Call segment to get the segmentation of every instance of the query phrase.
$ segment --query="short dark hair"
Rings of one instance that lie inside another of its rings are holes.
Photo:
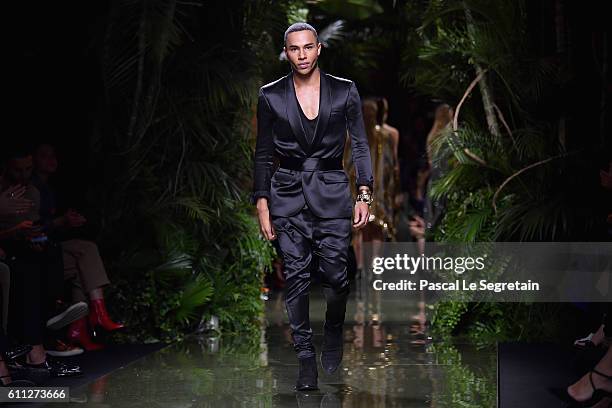
[[[288,34],[294,32],[307,30],[312,32],[315,36],[317,43],[319,42],[318,38],[318,34],[315,28],[311,25],[305,22],[297,22],[288,27],[284,35],[284,44],[286,44]]]

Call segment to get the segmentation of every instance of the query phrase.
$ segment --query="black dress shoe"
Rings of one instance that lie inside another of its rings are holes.
[[[335,372],[341,363],[343,356],[343,335],[341,330],[334,333],[326,329],[325,328],[324,339],[324,343],[322,347],[321,358],[321,366],[329,375]]]
[[[47,360],[40,364],[24,364],[28,369],[36,371],[37,370],[46,370],[51,377],[65,377],[82,375],[83,373],[78,365],[61,362],[47,358]]]
[[[321,408],[322,395],[320,395],[320,392],[315,392],[311,393],[307,392],[298,392],[300,393],[295,393],[297,405],[298,408]]]
[[[312,357],[299,359],[299,372],[298,377],[295,388],[298,391],[310,391],[318,389],[317,381],[318,377],[317,365],[315,356]]]
[[[5,358],[7,362],[13,361],[20,357],[24,356],[32,350],[32,346],[28,345],[19,345],[9,350],[4,353]]]
[[[34,382],[27,380],[13,380],[7,384],[0,382],[0,387],[34,387],[36,384]],[[11,376],[2,376],[0,379],[3,378],[9,377]]]

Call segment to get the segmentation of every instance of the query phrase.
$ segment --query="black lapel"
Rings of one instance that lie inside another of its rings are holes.
[[[314,149],[320,141],[326,130],[331,112],[332,99],[331,90],[331,85],[327,76],[324,72],[320,70],[320,97],[319,110],[316,128],[315,129],[315,135],[313,139],[313,142],[310,146],[309,156],[314,150]]]
[[[293,72],[286,77],[285,90],[285,103],[288,121],[295,136],[299,144],[302,148],[304,152],[308,154],[310,146],[309,146],[300,117],[298,104],[293,81]]]

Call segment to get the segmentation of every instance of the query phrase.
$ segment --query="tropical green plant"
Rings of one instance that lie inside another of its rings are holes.
[[[418,32],[421,44],[417,51],[405,51],[403,81],[423,93],[450,101],[455,107],[454,120],[437,147],[433,165],[448,169],[433,183],[431,194],[434,198],[446,197],[446,213],[434,235],[435,240],[445,242],[520,241],[549,241],[575,239],[587,236],[597,221],[594,203],[583,203],[577,198],[592,195],[592,183],[584,183],[585,177],[596,177],[597,169],[591,159],[602,145],[587,149],[569,141],[580,136],[571,134],[567,128],[564,108],[560,106],[543,106],[546,96],[565,86],[570,79],[570,67],[555,55],[542,55],[530,44],[534,34],[528,31],[526,2],[510,0],[491,2],[480,0],[437,0],[429,2]],[[441,323],[440,332],[447,333],[459,328],[470,328],[477,338],[500,339],[533,337],[552,338],[556,331],[555,327],[526,317],[535,310],[549,310],[551,305],[470,304],[469,306],[451,303],[437,306],[434,319]],[[508,319],[510,312],[517,319]]]
[[[129,329],[123,336],[129,339],[171,340],[195,329],[205,317],[218,315],[223,332],[257,331],[263,307],[260,298],[263,274],[273,255],[272,247],[261,239],[247,199],[250,186],[252,132],[251,125],[256,94],[269,63],[278,60],[271,38],[287,23],[287,2],[258,1],[191,2],[119,0],[113,2],[97,42],[101,64],[104,95],[94,147],[98,163],[102,163],[102,187],[90,193],[99,209],[103,227],[100,240],[114,283],[111,295],[120,315],[124,315]]]
[[[444,374],[444,383],[439,387],[443,390],[436,399],[439,403],[454,407],[486,408],[495,406],[497,401],[496,366],[496,353],[490,351],[484,354],[481,349],[480,354],[486,362],[480,367],[476,367],[464,361],[460,350],[450,342],[435,343],[428,351],[435,354]]]

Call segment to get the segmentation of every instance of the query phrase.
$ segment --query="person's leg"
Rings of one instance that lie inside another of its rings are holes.
[[[32,349],[28,354],[26,359],[28,363],[37,364],[44,362],[46,358],[44,347],[42,347],[46,313],[46,298],[43,292],[43,286],[42,267],[35,261],[39,260],[38,254],[20,254],[9,263],[11,274],[10,306],[9,311],[8,332],[16,343],[31,345]]]
[[[61,243],[63,263],[64,268],[63,271],[63,278],[70,286],[71,303],[81,301],[87,302],[88,300],[79,275],[78,262],[78,253],[73,251],[67,250],[67,244],[73,241],[67,241]]]
[[[580,402],[589,400],[592,396],[594,392],[594,388],[600,390],[612,393],[612,347],[610,347],[604,356],[594,368],[595,369],[586,374],[575,383],[569,386],[567,389],[568,394],[575,400]]]
[[[81,273],[79,267],[79,258],[83,252],[79,250],[79,240],[69,240],[61,243],[63,257],[64,271],[64,280],[70,284],[71,302],[88,302],[86,290],[81,278]],[[103,344],[94,342],[90,333],[90,329],[87,316],[70,324],[66,334],[67,340],[73,345],[77,345],[88,351],[95,351],[105,348]]]
[[[347,275],[348,246],[350,241],[352,224],[350,218],[336,218],[332,219],[318,219],[313,236],[315,247],[313,252],[318,258],[318,267],[323,280],[322,285],[327,304],[325,328],[334,332],[341,331],[345,316],[346,304],[349,292],[349,283]]]
[[[90,309],[89,322],[93,328],[100,326],[109,332],[124,327],[122,324],[114,322],[110,317],[106,308],[103,292],[103,287],[110,284],[106,271],[97,246],[94,242],[83,240],[70,240],[62,243],[62,248],[64,253],[65,265],[68,261],[68,269],[72,271],[76,271],[76,277],[71,280],[73,291],[73,298],[78,299],[84,297],[84,293],[88,294],[90,301]]]
[[[42,318],[41,324],[42,328],[40,338],[44,341],[45,330],[48,325],[48,319],[56,314],[63,307],[57,308],[63,297],[63,260],[60,246],[56,243],[50,242],[48,246],[41,252],[36,252],[31,254],[31,258],[36,265],[36,268],[39,272],[39,277],[40,287],[38,291],[40,300],[39,305],[39,314]],[[32,345],[32,349],[26,358],[26,362],[31,369],[38,369],[48,371],[50,375],[54,377],[78,375],[82,373],[78,366],[68,363],[57,364],[48,360],[47,353],[42,341],[38,342],[30,341],[24,343]],[[75,319],[81,312],[86,313],[86,309],[78,311],[76,315],[61,313],[68,319]],[[64,323],[68,324],[69,320]]]
[[[10,282],[10,270],[8,266],[0,261],[0,306],[1,310],[0,315],[0,331],[6,330],[7,326],[8,310],[9,304]]]
[[[99,299],[103,298],[102,288],[110,283],[102,260],[97,246],[93,241],[79,240],[76,239],[62,242],[62,249],[64,253],[64,258],[70,263],[66,266],[70,269],[76,269],[82,283],[83,290],[89,295],[90,299]]]
[[[52,256],[45,252],[23,251],[10,261],[9,265],[11,272],[11,285],[9,319],[9,333],[16,343],[33,346],[26,357],[26,364],[33,369],[47,370],[53,376],[81,375],[80,367],[65,363],[61,365],[49,363],[43,343],[47,317],[53,312],[52,305],[57,298],[58,291],[61,292],[61,270],[53,269],[56,265]]]
[[[26,259],[25,256],[20,256],[10,262],[11,278],[10,303],[9,311],[8,332],[16,343],[33,345],[42,344],[45,317],[42,313],[44,309],[45,296],[42,290],[42,285],[41,268],[34,260]],[[33,350],[32,357],[41,357],[36,354],[36,350]]]
[[[44,310],[47,314],[46,318],[50,317],[55,311],[56,302],[61,301],[64,297],[63,289],[64,275],[64,268],[62,252],[59,244],[54,242],[50,242],[45,251],[38,254],[38,261],[42,269],[43,289],[46,309]]]
[[[4,360],[4,356],[8,348],[8,341],[1,326],[0,327],[0,385],[4,385],[9,384],[12,380],[7,366]]]
[[[331,219],[316,219],[313,235],[314,247],[313,253],[317,257],[319,271],[322,278],[322,285],[327,305],[324,328],[324,345],[322,351],[322,363],[325,370],[330,373],[336,370],[342,358],[343,344],[343,326],[345,318],[346,306],[350,288],[347,272],[348,251],[352,230],[352,220],[348,218],[335,218]]]
[[[284,263],[286,284],[285,289],[285,302],[292,332],[294,348],[299,360],[316,356],[312,341],[312,331],[309,318],[309,295],[311,276],[311,267],[312,255],[311,251],[312,223],[309,211],[304,209],[293,217],[273,217],[273,224],[277,235]]]

